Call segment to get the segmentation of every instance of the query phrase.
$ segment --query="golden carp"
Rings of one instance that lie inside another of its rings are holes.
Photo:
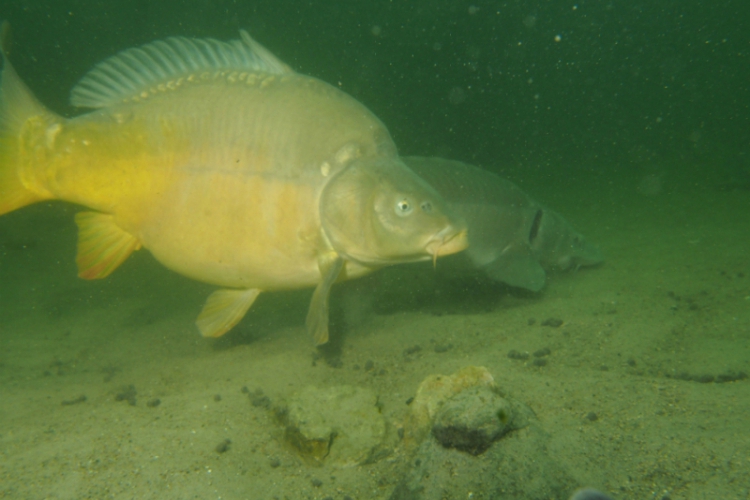
[[[196,323],[204,337],[221,336],[239,322],[261,291],[315,286],[306,324],[317,345],[328,341],[328,295],[334,281],[356,277],[388,264],[433,259],[468,247],[464,223],[452,215],[441,197],[401,161],[387,129],[365,106],[330,84],[294,72],[241,30],[241,39],[229,42],[175,37],[124,51],[95,66],[72,90],[71,104],[95,110],[68,120],[38,104],[5,57],[0,88],[0,215],[40,200],[60,199],[90,208],[77,214],[79,276],[90,280],[108,276],[136,249],[146,247],[163,265],[185,276],[224,287],[210,295]]]

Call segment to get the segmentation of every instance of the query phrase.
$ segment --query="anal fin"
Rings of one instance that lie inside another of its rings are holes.
[[[204,337],[220,337],[233,327],[242,319],[262,291],[258,289],[235,290],[223,289],[214,292],[210,295],[196,321],[197,326]]]
[[[121,264],[126,260],[133,251],[139,249],[141,245],[137,238],[116,225],[112,215],[93,212],[78,212],[74,218],[79,229],[76,260],[79,277],[86,279],[100,279],[109,275]]]
[[[329,297],[331,288],[333,284],[338,278],[344,266],[344,260],[336,254],[321,258],[319,263],[322,279],[315,289],[310,304],[306,320],[306,327],[308,332],[313,338],[315,345],[321,345],[327,343],[329,339]]]

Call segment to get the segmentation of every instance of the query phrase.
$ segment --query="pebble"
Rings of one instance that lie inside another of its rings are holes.
[[[131,384],[122,388],[120,392],[115,395],[115,401],[126,401],[132,406],[136,406],[136,398],[137,392],[133,384]]]
[[[60,403],[64,406],[74,405],[77,404],[85,402],[88,398],[84,395],[81,395],[76,398],[68,400],[64,400]]]
[[[225,439],[215,447],[215,451],[218,453],[224,453],[229,450],[231,443],[230,439]]]
[[[547,326],[555,328],[559,327],[563,324],[563,320],[558,318],[549,318],[543,321],[542,320],[541,326]]]
[[[507,355],[509,359],[520,360],[526,360],[530,357],[528,352],[521,352],[517,350],[514,349],[509,351]]]

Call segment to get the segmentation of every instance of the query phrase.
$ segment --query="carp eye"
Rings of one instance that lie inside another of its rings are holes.
[[[396,203],[396,207],[395,207],[397,215],[403,216],[407,215],[412,211],[412,207],[410,203],[407,199],[402,199]]]
[[[422,203],[421,208],[423,212],[428,213],[428,214],[432,212],[432,204],[428,201]]]

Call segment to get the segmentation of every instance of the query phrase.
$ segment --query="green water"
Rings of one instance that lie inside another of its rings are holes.
[[[517,183],[534,198],[564,215],[583,235],[600,245],[607,259],[602,267],[552,276],[542,294],[532,294],[468,278],[462,281],[419,266],[395,267],[337,287],[332,297],[333,345],[317,353],[303,332],[309,291],[264,294],[239,326],[217,342],[201,339],[192,322],[212,287],[170,273],[141,250],[105,281],[87,283],[75,277],[75,208],[59,202],[34,205],[0,219],[0,498],[358,498],[390,498],[415,475],[414,454],[396,441],[388,455],[358,467],[315,466],[288,446],[273,411],[253,403],[241,389],[262,390],[275,406],[307,386],[356,385],[377,393],[382,414],[396,435],[420,382],[431,374],[450,374],[467,365],[486,365],[501,389],[531,407],[539,420],[535,430],[512,433],[478,458],[455,451],[433,450],[428,486],[414,498],[476,498],[567,498],[576,487],[590,485],[609,491],[615,498],[730,499],[750,496],[749,381],[715,382],[750,370],[750,162],[749,7],[740,1],[483,2],[415,1],[339,2],[8,0],[0,2],[0,16],[13,25],[11,61],[41,102],[69,117],[77,112],[66,103],[71,86],[94,64],[120,50],[173,35],[234,39],[242,28],[295,70],[334,84],[364,103],[387,125],[402,154],[449,157],[487,168]],[[510,349],[529,353],[550,348],[545,366],[507,357]],[[136,406],[115,399],[131,383],[138,391]],[[561,328],[540,326],[548,317],[563,319]],[[215,448],[228,438],[232,444],[221,454]],[[84,394],[84,403],[61,405]]]

